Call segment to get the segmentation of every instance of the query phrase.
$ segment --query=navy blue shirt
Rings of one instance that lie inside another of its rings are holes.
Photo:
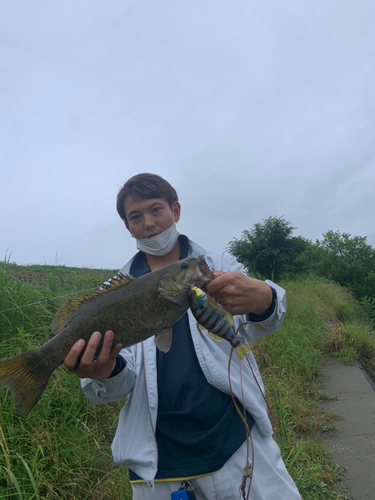
[[[168,353],[157,352],[158,416],[157,414],[156,437],[158,448],[158,470],[155,480],[186,478],[212,473],[220,469],[246,439],[245,427],[233,403],[231,396],[210,385],[205,378],[196,355],[191,335],[187,312],[172,328],[172,346]],[[130,272],[131,276],[138,276],[150,272],[144,252],[139,252],[133,261]],[[188,237],[179,235],[180,251],[180,259],[187,257],[189,246]],[[141,479],[129,469],[130,481]],[[247,413],[247,421],[250,429],[254,422],[251,415]],[[243,406],[237,402],[240,408]]]

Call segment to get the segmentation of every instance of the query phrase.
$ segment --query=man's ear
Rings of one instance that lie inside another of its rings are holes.
[[[180,202],[176,201],[173,203],[173,207],[174,221],[177,222],[178,222],[180,218],[181,208]]]

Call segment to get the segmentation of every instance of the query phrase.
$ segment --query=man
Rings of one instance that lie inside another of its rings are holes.
[[[65,365],[82,379],[83,391],[95,405],[129,397],[120,413],[118,426],[112,447],[115,462],[124,464],[129,470],[134,499],[166,499],[181,488],[192,489],[196,499],[216,500],[237,499],[248,459],[253,462],[250,500],[299,500],[300,496],[282,461],[279,449],[272,437],[272,429],[263,395],[260,375],[252,353],[241,364],[235,354],[232,358],[231,381],[228,377],[228,363],[232,347],[225,341],[218,343],[199,330],[197,323],[189,310],[173,327],[173,342],[169,353],[163,353],[157,349],[152,338],[123,350],[120,344],[112,348],[113,332],[105,332],[103,347],[96,360],[94,356],[102,335],[94,331],[77,369],[75,368],[85,342],[81,339],[74,345],[65,360]],[[120,270],[134,278],[189,256],[203,255],[217,277],[206,286],[206,291],[234,316],[236,325],[247,322],[241,329],[242,336],[251,341],[279,329],[285,312],[285,291],[271,282],[265,282],[248,277],[239,263],[229,253],[217,254],[207,251],[177,232],[176,225],[180,218],[180,207],[176,191],[167,181],[154,174],[140,174],[130,179],[118,193],[117,210],[126,227],[137,242],[138,253]],[[233,403],[231,391],[241,408],[245,405],[247,429],[251,429],[251,439],[247,439],[246,427]]]

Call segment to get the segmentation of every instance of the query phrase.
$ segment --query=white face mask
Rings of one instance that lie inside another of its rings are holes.
[[[177,241],[179,234],[177,231],[175,222],[171,227],[163,232],[157,235],[150,238],[140,239],[136,240],[138,249],[148,254],[161,256],[165,255],[171,251],[174,247]]]

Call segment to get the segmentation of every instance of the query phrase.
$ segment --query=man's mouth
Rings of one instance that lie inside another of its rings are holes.
[[[146,238],[151,238],[157,235],[158,234],[160,233],[155,233],[150,235]]]

